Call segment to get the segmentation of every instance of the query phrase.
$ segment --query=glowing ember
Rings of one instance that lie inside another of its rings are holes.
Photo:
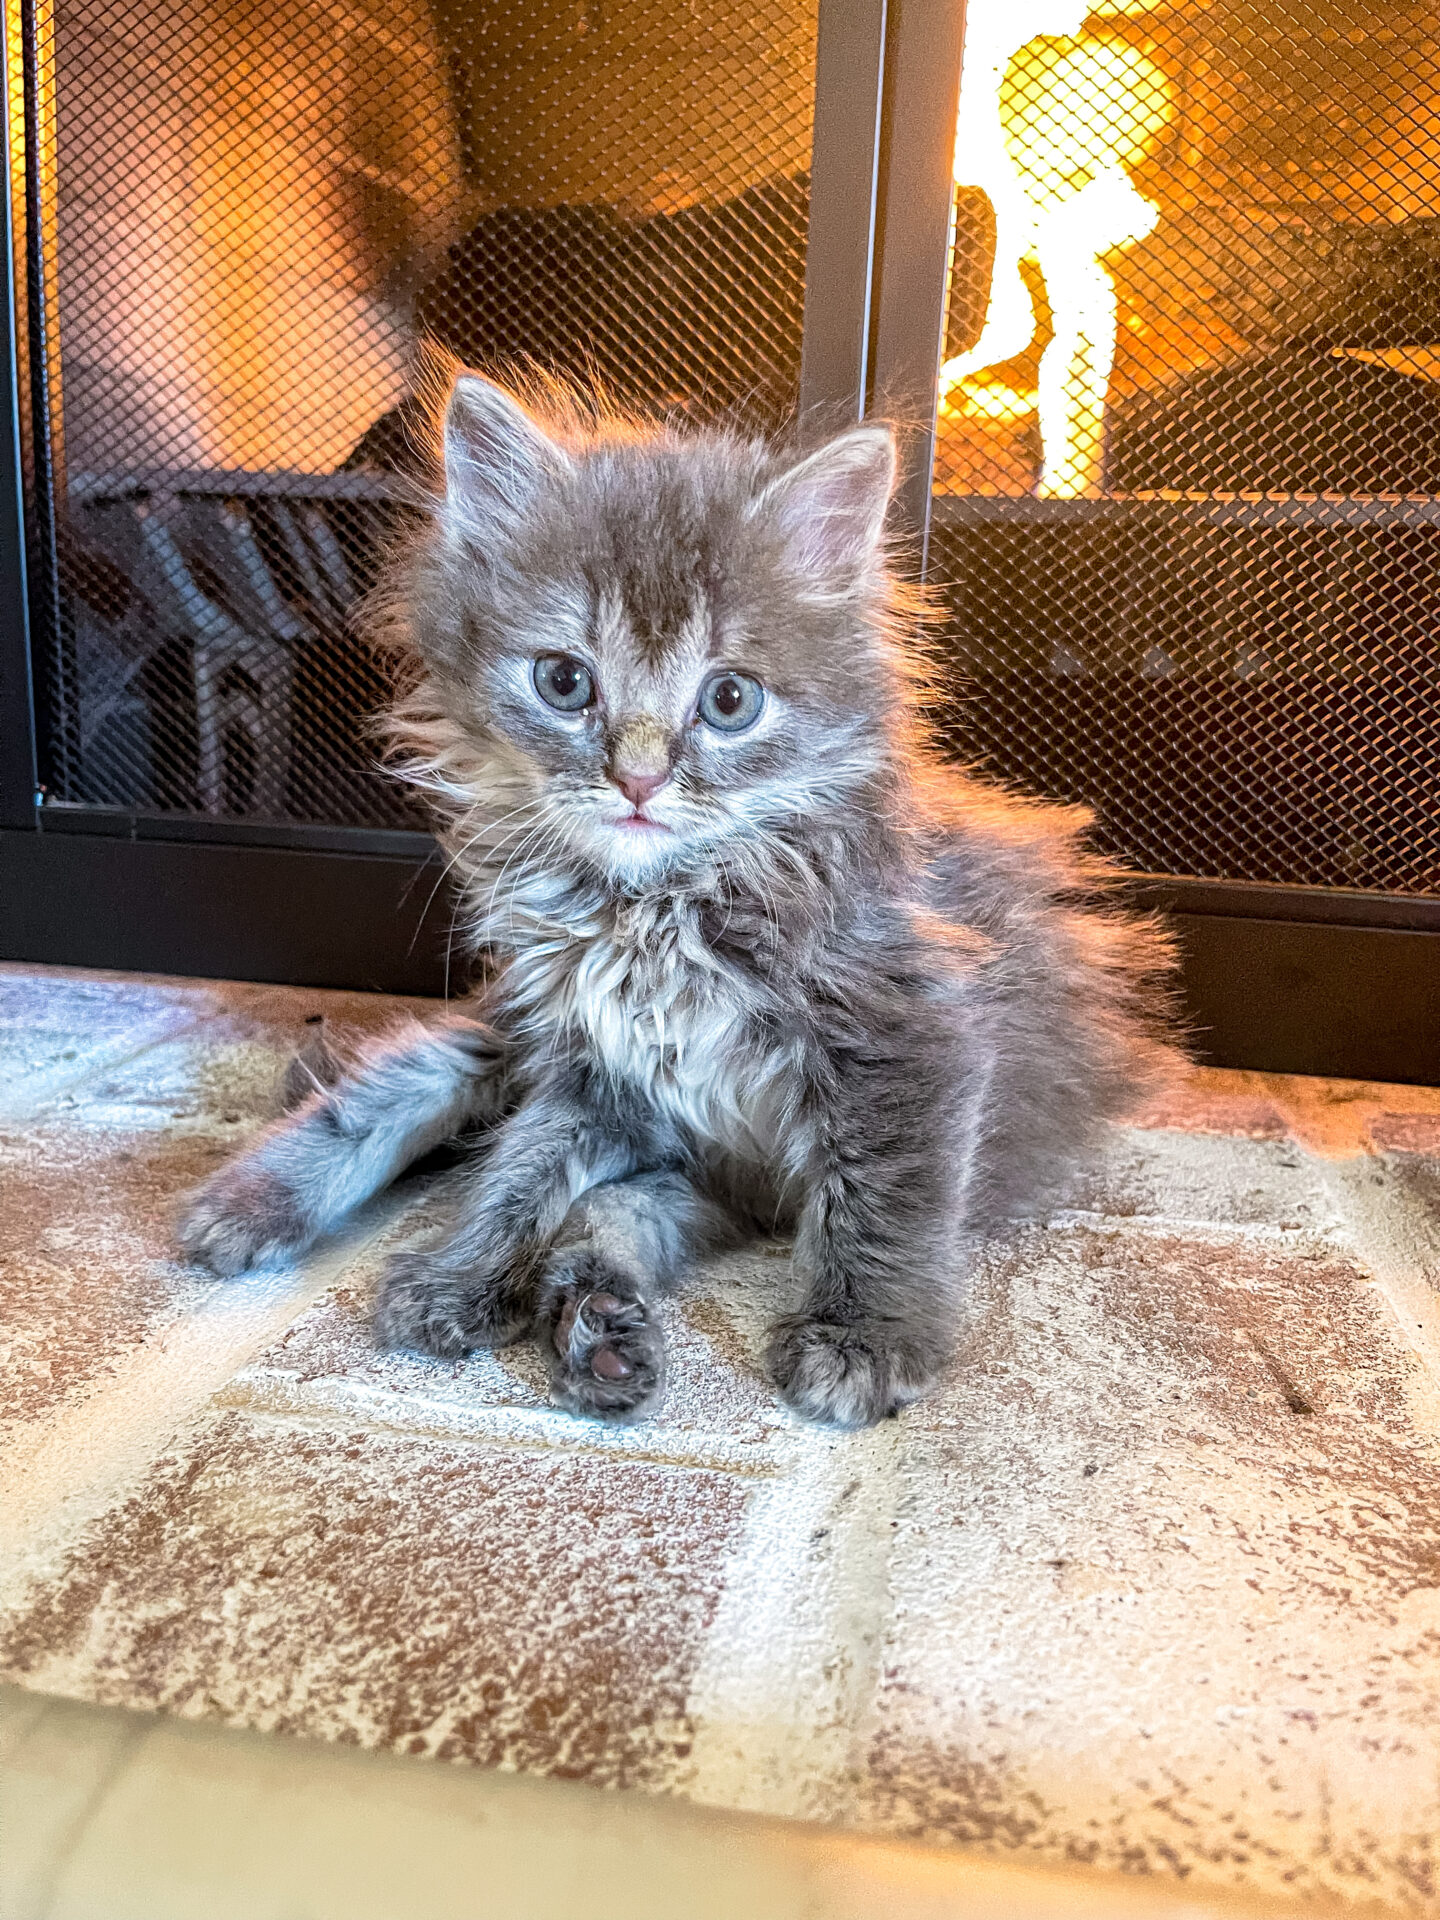
[[[975,346],[942,366],[942,406],[972,418],[1017,419],[1038,407],[1044,460],[1037,492],[1044,497],[1075,497],[1099,492],[1105,404],[1115,349],[1117,302],[1104,257],[1149,235],[1158,210],[1137,191],[1125,170],[1150,152],[1174,113],[1173,91],[1161,70],[1142,51],[1122,39],[1081,31],[1090,8],[1073,0],[972,0],[967,27],[955,156],[956,183],[981,189],[993,206],[996,226],[995,260],[983,328]],[[1036,337],[1037,315],[1021,264],[1033,260],[1043,277],[1055,334],[1041,357],[1035,394],[978,375],[1024,353]]]

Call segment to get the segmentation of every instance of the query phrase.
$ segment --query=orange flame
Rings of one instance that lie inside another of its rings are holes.
[[[1078,497],[1100,491],[1104,415],[1115,348],[1118,303],[1103,257],[1148,236],[1158,220],[1158,209],[1136,190],[1126,171],[1152,150],[1174,113],[1174,95],[1166,76],[1145,53],[1125,40],[1082,31],[1089,8],[1076,0],[970,0],[955,154],[955,181],[985,191],[997,222],[995,261],[982,333],[973,347],[941,368],[942,408],[1011,419],[1038,408],[1044,458],[1037,492],[1043,497]],[[1020,266],[1034,259],[1043,277],[1055,332],[1040,361],[1036,394],[980,381],[975,376],[1025,352],[1036,336],[1036,312]]]

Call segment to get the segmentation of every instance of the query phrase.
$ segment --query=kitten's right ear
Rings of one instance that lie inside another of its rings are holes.
[[[465,524],[485,525],[521,517],[545,480],[568,471],[572,462],[563,448],[546,435],[515,398],[498,385],[481,376],[467,373],[456,377],[446,409],[443,438],[447,509]]]

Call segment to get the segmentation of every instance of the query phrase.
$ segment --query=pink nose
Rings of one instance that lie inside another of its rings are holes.
[[[647,774],[612,773],[608,776],[636,809],[642,808],[647,800],[668,782],[669,773]]]

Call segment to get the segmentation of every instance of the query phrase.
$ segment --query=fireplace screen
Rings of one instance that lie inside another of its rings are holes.
[[[1032,790],[1090,802],[1113,851],[1148,871],[1425,894],[1440,891],[1440,40],[1433,7],[1358,0],[1123,0],[1091,12],[1070,0],[970,0],[956,154],[956,233],[941,387],[932,555],[949,597],[956,748],[973,763]]]
[[[383,678],[354,631],[353,613],[402,517],[411,385],[424,339],[485,368],[524,362],[599,381],[620,401],[706,414],[738,405],[763,423],[793,408],[799,367],[815,36],[813,4],[765,10],[720,0],[53,0],[25,17],[24,140],[32,159],[25,203],[31,454],[44,534],[35,558],[45,610],[42,664],[47,800],[250,820],[407,825],[405,802],[374,768],[365,722],[384,697]]]
[[[13,0],[12,131],[28,159],[21,206],[36,615],[46,801],[253,822],[415,825],[366,734],[386,689],[353,616],[405,514],[414,379],[424,340],[491,369],[524,361],[599,382],[623,402],[778,422],[794,407],[800,369],[817,5],[767,9],[707,0]],[[945,723],[962,758],[1025,789],[1089,802],[1112,851],[1145,871],[1421,894],[1440,893],[1440,41],[1431,7],[1312,0],[969,0],[955,157],[954,247],[940,382],[931,572],[947,596],[954,692]]]

